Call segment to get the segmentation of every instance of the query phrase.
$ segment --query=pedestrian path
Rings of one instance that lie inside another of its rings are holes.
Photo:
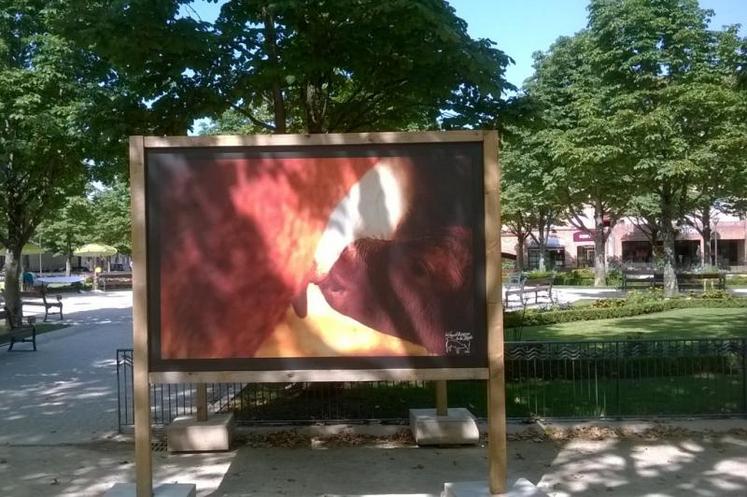
[[[38,352],[24,352],[24,344],[17,345],[18,352],[7,352],[4,346],[0,352],[0,444],[50,444],[83,443],[111,437],[117,430],[116,349],[132,347],[131,318],[132,293],[128,291],[63,295],[66,328],[42,334],[37,337]]]

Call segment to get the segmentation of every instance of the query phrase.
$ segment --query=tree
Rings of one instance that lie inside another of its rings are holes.
[[[325,0],[229,0],[222,4],[219,18],[212,24],[182,16],[179,9],[188,5],[191,0],[127,0],[116,2],[101,0],[69,0],[78,10],[66,25],[77,32],[82,46],[94,46],[150,107],[139,112],[165,116],[157,127],[181,129],[197,116],[217,119],[230,109],[264,133],[399,130],[417,123],[419,128],[436,128],[438,118],[458,96],[473,95],[477,89],[482,99],[498,100],[506,84],[502,75],[510,59],[487,40],[473,40],[467,33],[467,27],[445,0],[416,0],[381,2],[377,0]]]
[[[382,2],[375,0],[358,0],[352,9],[349,0],[299,0],[242,2],[234,0],[224,4],[215,25],[220,56],[213,71],[220,76],[212,87],[225,106],[236,110],[257,125],[273,132],[305,131],[312,133],[339,131],[398,130],[418,121],[431,128],[456,94],[469,94],[471,89],[479,89],[480,94],[499,97],[504,87],[503,71],[510,60],[488,40],[473,40],[467,33],[467,25],[444,0],[413,0],[405,2]],[[265,120],[256,109],[271,109],[272,120]]]
[[[97,103],[106,100],[108,89],[106,73],[90,54],[79,49],[54,29],[60,15],[54,3],[40,0],[0,0],[0,124],[0,241],[7,249],[5,273],[5,301],[18,321],[22,316],[19,287],[21,249],[45,217],[64,204],[66,198],[82,192],[90,172],[85,161],[97,147],[99,136],[91,130],[90,123]]]
[[[693,212],[684,221],[699,231],[704,243],[703,264],[717,263],[711,256],[712,217],[715,209],[729,211],[731,205],[747,197],[747,95],[739,89],[738,70],[743,61],[739,46],[745,45],[745,40],[739,38],[737,28],[733,26],[713,34],[712,49],[709,58],[695,77],[695,84],[682,93],[679,112],[684,116],[684,130],[693,149],[691,159],[699,164],[699,173],[695,180],[692,193]]]
[[[119,253],[131,254],[131,225],[130,202],[130,193],[128,185],[122,180],[118,178],[111,185],[93,194],[92,203],[94,231],[95,235],[91,239],[116,247]]]
[[[547,151],[555,165],[553,173],[568,221],[576,228],[590,235],[594,239],[595,257],[594,266],[595,286],[604,286],[606,282],[606,244],[612,229],[624,210],[630,194],[632,183],[619,141],[611,131],[604,102],[605,92],[597,72],[589,63],[595,49],[588,32],[583,31],[572,37],[561,37],[553,44],[548,52],[535,54],[535,73],[526,85],[526,92],[538,105],[541,126],[535,138]],[[593,211],[590,224],[586,213],[590,206]]]
[[[501,221],[511,234],[516,237],[517,243],[515,248],[516,252],[516,266],[519,271],[524,271],[526,268],[526,262],[524,256],[526,248],[526,241],[530,236],[532,228],[524,211],[525,207],[520,204],[521,194],[520,185],[510,184],[506,184],[504,179],[501,195]]]
[[[558,186],[553,175],[554,165],[546,147],[533,128],[535,124],[531,119],[526,119],[521,127],[515,125],[510,127],[504,136],[502,154],[502,199],[508,215],[506,219],[515,227],[517,236],[526,233],[536,244],[539,256],[537,268],[541,271],[546,271],[547,253],[547,244],[552,226],[559,222],[563,208],[558,195]],[[520,243],[519,249],[524,250]]]
[[[72,264],[73,252],[79,247],[92,241],[93,234],[97,231],[94,226],[94,219],[91,202],[86,195],[67,197],[64,206],[55,212],[39,225],[36,231],[36,235],[41,241],[44,248],[52,252],[66,257],[66,274],[70,275]]]
[[[706,28],[712,12],[700,9],[696,0],[592,0],[589,7],[589,33],[596,49],[592,52],[592,65],[600,76],[600,84],[611,90],[604,99],[604,107],[609,109],[609,125],[625,150],[633,179],[643,195],[651,194],[656,199],[658,213],[657,230],[662,242],[665,294],[672,297],[677,293],[676,262],[674,246],[677,226],[692,209],[693,191],[697,178],[702,178],[705,164],[699,156],[710,139],[709,128],[717,125],[717,108],[707,105],[702,113],[698,106],[704,104],[715,80],[712,68],[721,65],[718,36]],[[730,69],[736,78],[737,67]]]

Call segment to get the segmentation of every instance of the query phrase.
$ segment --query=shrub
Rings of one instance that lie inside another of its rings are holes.
[[[693,308],[734,308],[747,307],[747,298],[691,298],[676,298],[665,300],[654,300],[636,303],[612,304],[607,307],[588,306],[569,310],[552,310],[544,312],[530,309],[524,313],[520,311],[506,312],[504,316],[504,328],[511,328],[547,325],[568,322],[628,317],[676,309]]]
[[[545,271],[534,270],[526,273],[526,277],[528,280],[537,279],[541,279],[549,277],[552,277],[554,273],[553,272]]]
[[[614,268],[609,270],[607,274],[606,281],[607,286],[618,287],[622,285],[622,272],[619,268]]]
[[[600,299],[595,301],[590,305],[594,308],[604,309],[609,308],[620,307],[626,304],[626,301],[623,299]]]
[[[649,288],[648,289],[638,290],[632,290],[628,292],[626,298],[625,297],[626,304],[634,305],[639,304],[659,301],[664,299],[664,293],[662,288]]]
[[[709,289],[704,292],[690,292],[689,297],[693,299],[733,299],[732,295],[726,290],[714,289]]]
[[[556,285],[591,286],[592,286],[594,281],[593,271],[586,268],[576,269],[570,271],[556,274],[553,283]]]

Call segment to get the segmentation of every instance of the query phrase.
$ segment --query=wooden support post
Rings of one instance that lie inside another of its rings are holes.
[[[196,420],[199,422],[203,422],[207,421],[208,417],[207,398],[207,385],[204,383],[198,383],[196,386],[196,397],[195,401],[196,405]]]
[[[132,230],[133,282],[133,332],[134,354],[134,375],[133,379],[134,397],[136,497],[153,497],[152,474],[151,425],[148,342],[146,250],[144,141],[142,136],[132,136],[130,140],[130,163]]]
[[[500,174],[498,160],[498,139],[497,132],[485,132],[483,145],[485,174],[485,210],[486,280],[488,343],[488,365],[489,369],[488,390],[488,441],[489,487],[491,495],[504,494],[507,488],[507,444],[506,433],[504,351],[501,267],[500,231],[501,227],[500,210]]]
[[[437,416],[448,416],[448,403],[447,384],[447,380],[439,380],[435,382],[436,388],[436,412]]]

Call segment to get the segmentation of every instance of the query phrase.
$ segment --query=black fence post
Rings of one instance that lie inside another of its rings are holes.
[[[121,366],[120,361],[120,353],[123,352],[121,349],[116,349],[116,366],[117,388],[117,419],[118,433],[122,433],[122,413],[121,396],[120,369]]]
[[[743,414],[747,416],[747,338],[742,338],[742,373],[743,407]]]
[[[619,339],[616,343],[616,353],[615,351],[616,359],[616,399],[616,414],[618,418],[622,415],[621,406],[621,366],[620,368],[622,359],[620,353],[620,344]]]

